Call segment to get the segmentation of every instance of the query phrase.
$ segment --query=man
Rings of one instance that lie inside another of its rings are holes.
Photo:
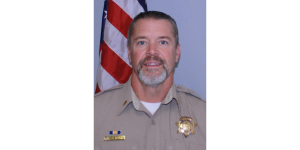
[[[178,38],[178,31],[176,23],[170,16],[161,12],[153,11],[149,11],[140,14],[134,18],[129,28],[128,35],[128,52],[129,60],[132,66],[132,75],[127,83],[119,85],[95,95],[95,126],[95,150],[125,149],[146,150],[178,150],[193,149],[202,150],[206,149],[206,102],[199,97],[196,93],[182,86],[175,86],[173,80],[175,64],[178,60],[180,55],[180,46]]]

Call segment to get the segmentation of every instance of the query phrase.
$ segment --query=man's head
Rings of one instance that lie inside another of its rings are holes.
[[[135,17],[133,21],[130,26],[128,34],[128,52],[129,60],[132,65],[133,71],[133,77],[138,77],[143,84],[147,86],[155,87],[161,84],[167,79],[173,82],[173,76],[175,64],[178,61],[180,53],[180,45],[178,42],[178,30],[175,21],[169,16],[163,13],[151,11],[142,13]]]
[[[179,43],[178,29],[177,26],[176,21],[170,16],[162,12],[154,11],[149,11],[147,12],[143,12],[137,15],[131,23],[128,32],[128,39],[127,43],[130,48],[131,44],[131,38],[134,26],[137,21],[141,19],[152,19],[156,20],[163,19],[168,21],[172,24],[174,37],[175,37],[176,45],[176,47]]]

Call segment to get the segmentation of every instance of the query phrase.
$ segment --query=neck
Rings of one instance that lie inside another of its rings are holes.
[[[162,102],[166,96],[173,83],[173,71],[167,78],[166,80],[159,85],[154,87],[147,86],[140,81],[138,77],[134,72],[132,75],[132,79],[131,83],[133,90],[135,93],[138,99],[139,99],[145,102],[153,103]]]

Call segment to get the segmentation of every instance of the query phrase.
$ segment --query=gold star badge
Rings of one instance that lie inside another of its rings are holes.
[[[180,121],[175,123],[179,128],[178,127],[177,133],[183,133],[185,136],[186,138],[190,133],[193,134],[195,133],[194,127],[198,125],[192,121],[194,120],[190,117],[180,117]]]

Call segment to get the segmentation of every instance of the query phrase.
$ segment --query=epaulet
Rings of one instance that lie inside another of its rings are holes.
[[[95,94],[94,97],[98,96],[106,92],[111,91],[117,89],[119,89],[123,87],[123,84],[119,84],[119,85],[114,86],[108,89],[107,89]]]
[[[191,95],[205,102],[207,102],[203,99],[194,91],[181,85],[177,85],[175,86],[177,91],[179,92],[183,92]]]

